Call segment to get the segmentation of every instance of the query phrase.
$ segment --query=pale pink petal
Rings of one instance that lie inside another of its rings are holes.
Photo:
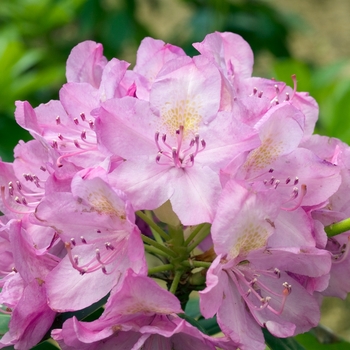
[[[103,55],[103,48],[101,44],[96,43],[92,41],[86,41],[79,44],[73,48],[69,56],[67,61],[66,76],[68,82],[86,82],[97,88],[99,87],[101,79],[103,69],[107,63],[106,59]]]
[[[212,227],[212,235],[214,244],[214,248],[217,254],[227,254],[231,260],[240,254],[246,254],[251,250],[259,249],[265,246],[268,239],[274,232],[273,222],[278,212],[278,206],[274,205],[274,198],[275,193],[254,193],[244,188],[233,180],[226,184],[226,185],[219,202],[217,212]]]
[[[142,40],[137,52],[137,57],[136,64],[134,68],[134,71],[144,76],[151,82],[153,82],[158,73],[165,63],[166,62],[181,56],[185,56],[185,52],[181,48],[174,46],[170,44],[165,44],[163,41],[154,39],[149,37]]]
[[[276,219],[274,220],[275,232],[272,236],[270,236],[268,241],[268,245],[274,247],[293,247],[304,246],[315,247],[316,243],[313,234],[313,222],[310,217],[305,212],[302,208],[298,208],[292,212],[288,211],[280,211]]]
[[[314,277],[319,277],[327,274],[330,272],[331,264],[331,255],[328,251],[310,247],[295,247],[293,248],[267,248],[264,252],[254,251],[249,254],[247,258],[257,266],[262,269],[271,270],[277,268],[282,271],[287,271],[305,276]]]
[[[221,255],[219,255],[213,262],[207,272],[206,277],[206,288],[202,291],[199,292],[200,298],[200,306],[201,314],[206,318],[211,318],[216,314],[219,309],[221,304],[224,297],[224,290],[226,287],[227,279],[225,274],[222,270],[222,264],[220,264]]]
[[[252,72],[254,59],[252,50],[247,42],[240,36],[236,34],[227,32],[223,33],[216,32],[207,35],[201,43],[194,43],[193,46],[203,55],[214,59],[220,67],[222,67],[225,71],[231,75],[236,75],[243,78],[247,78],[251,76]]]
[[[236,287],[232,281],[223,273],[223,277],[220,281],[220,283],[224,283],[224,298],[217,314],[218,322],[224,334],[231,338],[235,343],[239,344],[239,348],[243,350],[248,350],[252,349],[263,350],[265,349],[265,341],[260,327],[254,319],[249,311],[247,311],[245,303],[242,300],[242,298]],[[223,281],[224,275],[226,281]]]
[[[45,286],[44,282],[39,284],[37,280],[33,280],[24,290],[21,298],[12,313],[9,325],[9,331],[0,339],[0,345],[11,345],[15,344],[15,348],[20,349],[29,349],[39,343],[52,324],[56,315],[57,314],[48,307],[46,297]]]

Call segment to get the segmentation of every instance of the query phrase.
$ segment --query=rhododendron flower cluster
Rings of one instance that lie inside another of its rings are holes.
[[[189,58],[181,48],[150,38],[144,39],[138,50],[135,68],[129,69],[129,63],[114,58],[109,61],[104,57],[102,45],[91,41],[79,43],[67,59],[66,81],[59,93],[59,99],[34,108],[27,102],[17,101],[15,115],[17,123],[31,134],[34,139],[26,143],[20,140],[14,151],[14,163],[0,162],[1,207],[0,236],[1,312],[9,317],[8,332],[0,339],[0,348],[13,345],[15,349],[28,349],[51,336],[62,349],[262,349],[266,349],[262,327],[276,337],[284,338],[308,331],[319,323],[321,296],[345,297],[350,290],[350,279],[343,276],[350,273],[349,240],[350,194],[350,149],[339,140],[312,134],[318,115],[317,102],[305,92],[298,92],[296,76],[291,77],[292,88],[281,82],[252,76],[253,54],[248,44],[237,34],[215,32],[194,45],[199,54]],[[199,319],[186,314],[186,305],[193,290],[197,292],[202,318],[216,317],[222,336],[213,337],[200,327]],[[96,309],[101,311],[92,321],[85,317]]]

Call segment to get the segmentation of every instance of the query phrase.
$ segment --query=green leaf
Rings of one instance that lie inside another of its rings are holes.
[[[185,314],[178,314],[179,317],[186,320],[189,323],[193,326],[199,329],[202,333],[206,333],[206,331],[197,320]]]
[[[40,343],[31,349],[32,350],[55,350],[60,349],[54,345],[50,340],[46,340],[46,341]]]
[[[291,78],[292,75],[295,74],[297,79],[297,91],[310,91],[311,72],[307,65],[304,63],[291,58],[291,59],[280,60],[275,62],[273,66],[273,70],[274,78],[277,80],[286,82],[288,86],[293,86],[293,82]]]
[[[265,329],[264,328],[262,329],[265,339],[265,341],[268,346],[271,350],[307,350],[302,345],[293,338],[277,338],[275,337]]]
[[[206,319],[202,318],[197,321],[204,330],[206,334],[210,335],[214,335],[222,331],[221,330],[221,329],[217,322],[217,321],[216,317],[212,317],[214,318]]]
[[[0,337],[2,337],[8,330],[8,324],[10,320],[10,315],[0,313]]]
[[[198,328],[204,333],[208,335],[213,335],[222,332],[220,328],[215,317],[208,319],[204,319],[200,312],[199,302],[199,298],[190,298],[186,306],[185,310],[186,314],[184,318],[193,325]],[[193,320],[195,323],[190,322],[189,320]]]
[[[193,318],[199,318],[201,315],[199,305],[199,298],[190,298],[186,305],[185,311],[186,315],[187,315]]]
[[[86,318],[90,317],[91,320],[91,315],[97,313],[98,315],[98,310],[100,309],[102,305],[105,305],[108,299],[109,295],[108,293],[106,296],[97,302],[91,305],[84,309],[72,312],[70,312],[64,313],[59,316],[59,318],[62,323],[68,319],[74,316],[80,321],[83,320],[85,321]]]

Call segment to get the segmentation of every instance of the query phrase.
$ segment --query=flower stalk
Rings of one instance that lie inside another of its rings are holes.
[[[145,222],[150,226],[150,228],[157,232],[166,242],[169,238],[169,237],[166,232],[161,229],[153,220],[153,219],[141,211],[137,211],[136,214],[138,216]]]
[[[350,218],[348,218],[346,219],[341,221],[327,226],[325,228],[325,232],[326,232],[328,237],[333,237],[340,234],[350,230]]]

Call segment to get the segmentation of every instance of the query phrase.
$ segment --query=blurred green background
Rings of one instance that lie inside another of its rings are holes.
[[[252,46],[256,58],[255,75],[275,78],[292,84],[290,75],[297,74],[299,91],[308,91],[320,103],[320,120],[317,126],[317,133],[338,137],[350,144],[350,88],[348,50],[346,30],[341,24],[348,23],[350,5],[346,0],[322,1],[315,0],[277,1],[269,0],[128,0],[1,0],[0,12],[0,155],[4,161],[12,161],[12,151],[19,139],[28,140],[28,134],[17,126],[13,117],[15,100],[28,100],[34,107],[51,99],[57,99],[60,86],[65,82],[65,62],[72,47],[83,40],[90,39],[103,43],[107,58],[117,57],[135,63],[135,51],[143,37],[152,36],[182,47],[190,54],[196,53],[190,44],[202,40],[206,34],[215,31],[231,31],[242,35]]]
[[[73,0],[0,0],[0,157],[6,161],[12,161],[14,147],[20,139],[29,140],[29,134],[17,126],[14,120],[14,101],[27,99],[33,107],[57,98],[59,89],[65,81],[65,63],[71,49],[81,41],[88,39],[103,43],[106,58],[117,57],[135,64],[135,54],[140,41],[146,36],[151,36],[182,47],[190,55],[196,52],[191,46],[192,42],[202,41],[205,35],[214,31],[231,31],[242,35],[250,44],[255,54],[256,64],[254,74],[287,82],[292,86],[291,74],[297,74],[298,91],[309,91],[320,105],[320,116],[316,132],[324,135],[335,136],[350,144],[350,38],[348,34],[350,30],[350,2],[346,0],[323,1],[317,0],[275,0]],[[325,303],[323,321],[350,340],[348,313],[343,312],[350,309],[346,304],[327,306],[330,302]]]

